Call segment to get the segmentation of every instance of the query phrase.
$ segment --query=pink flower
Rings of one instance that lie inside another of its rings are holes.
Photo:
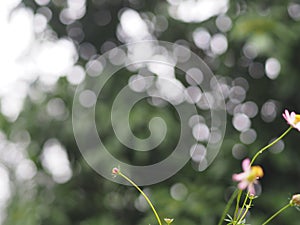
[[[242,163],[242,167],[244,172],[237,174],[233,174],[232,179],[239,182],[238,187],[239,189],[243,190],[247,188],[250,195],[255,195],[255,189],[254,185],[258,183],[258,181],[257,180],[263,176],[263,169],[259,166],[250,166],[250,160],[249,158],[245,158]]]
[[[296,112],[291,112],[290,114],[288,110],[284,110],[286,111],[282,114],[284,118],[287,122],[290,125],[295,128],[299,131],[300,131],[300,115],[295,113]]]
[[[112,174],[116,175],[120,172],[118,168],[114,167],[112,170]]]

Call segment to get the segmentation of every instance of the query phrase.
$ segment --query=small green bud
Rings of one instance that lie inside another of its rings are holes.
[[[164,220],[168,225],[172,223],[174,220],[175,219],[168,218],[164,218]]]

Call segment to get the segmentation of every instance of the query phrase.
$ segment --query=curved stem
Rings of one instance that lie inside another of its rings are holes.
[[[283,134],[269,144],[264,147],[257,152],[252,159],[250,165],[252,165],[258,156],[264,152],[266,150],[275,144],[285,136],[293,127],[291,125]]]
[[[160,218],[152,203],[145,193],[129,178],[125,175],[119,171],[118,174],[121,176],[131,184],[141,193],[148,203],[152,210],[159,224],[160,225],[162,225]]]
[[[290,203],[286,205],[279,210],[268,219],[261,225],[266,225],[268,223],[278,215],[285,210],[291,206],[292,206]]]
[[[218,223],[218,225],[222,225],[223,222],[232,204],[234,199],[235,199],[238,194],[240,190],[238,189],[236,189],[234,193],[231,196],[227,204],[226,205],[222,215]]]

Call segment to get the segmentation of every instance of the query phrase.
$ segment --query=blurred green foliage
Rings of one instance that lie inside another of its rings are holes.
[[[288,7],[293,1],[231,1],[227,15],[232,21],[232,28],[223,34],[228,38],[228,50],[218,57],[209,57],[206,52],[200,49],[194,44],[192,34],[196,28],[206,28],[211,34],[220,33],[215,23],[216,16],[200,23],[184,23],[169,16],[167,9],[167,2],[155,0],[149,1],[94,0],[87,2],[87,10],[85,16],[76,22],[81,24],[84,32],[84,39],[79,42],[75,41],[79,48],[81,43],[88,42],[94,45],[98,53],[105,42],[109,40],[117,45],[121,44],[116,35],[120,11],[127,7],[131,8],[141,13],[157,16],[164,16],[168,22],[168,28],[156,36],[160,40],[174,42],[179,40],[185,43],[197,54],[207,60],[214,73],[230,80],[241,77],[247,80],[249,87],[245,101],[253,101],[258,105],[259,111],[258,115],[252,119],[252,128],[256,130],[258,138],[255,142],[246,146],[247,151],[246,155],[251,157],[255,151],[285,130],[287,126],[280,113],[286,108],[300,112],[300,94],[299,90],[300,78],[300,23],[288,15]],[[9,136],[13,129],[27,130],[32,138],[27,150],[30,158],[38,168],[38,173],[32,180],[24,183],[14,183],[13,195],[7,209],[5,225],[72,225],[141,225],[156,224],[150,208],[139,210],[135,207],[139,195],[133,188],[118,185],[103,178],[91,169],[83,159],[77,147],[73,134],[71,116],[64,120],[56,120],[47,116],[46,107],[48,101],[56,97],[63,99],[70,116],[72,109],[72,102],[76,87],[69,84],[65,78],[61,78],[54,89],[45,92],[38,81],[32,85],[31,89],[45,96],[44,101],[36,103],[28,97],[19,118],[13,123],[6,120],[4,116],[0,116],[1,129]],[[225,139],[218,157],[205,172],[196,172],[189,163],[173,177],[161,183],[146,188],[154,204],[162,216],[175,218],[174,224],[190,225],[203,224],[216,224],[220,216],[234,185],[231,180],[231,174],[240,171],[240,161],[231,156],[233,144],[240,143],[239,134],[232,125],[232,117],[229,113]],[[258,224],[286,203],[291,195],[300,191],[300,168],[299,133],[292,131],[286,139],[284,151],[279,154],[265,153],[258,161],[265,169],[265,176],[262,180],[262,195],[255,201],[248,223]],[[57,185],[43,168],[40,156],[44,143],[51,138],[57,138],[65,147],[72,165],[73,177],[66,183]],[[161,111],[147,107],[145,102],[143,106],[133,110],[130,121],[133,131],[142,137],[147,135],[147,121],[155,115],[164,116],[171,131],[162,148],[167,153],[176,143],[178,124],[172,110]],[[103,136],[107,145],[117,155],[121,153],[123,147],[116,139],[109,123],[110,108],[113,98],[106,98],[97,109],[97,121],[104,126]],[[263,65],[270,56],[279,60],[281,64],[281,72],[277,79],[273,80],[264,75],[256,78],[249,75],[249,66],[254,62]],[[59,14],[66,2],[56,0],[49,3],[53,16],[49,24],[59,37],[67,36],[68,27],[60,22]],[[260,109],[267,100],[275,100],[277,109],[276,118],[268,123],[261,118]],[[163,157],[159,154],[142,155],[129,153],[122,157],[137,164],[146,164],[158,161]],[[294,209],[290,209],[271,224],[297,225],[300,214]],[[126,83],[130,74],[112,80],[107,87],[108,94],[112,96]],[[100,10],[109,10],[112,19],[107,25],[98,26],[93,18],[94,13]],[[180,200],[173,199],[170,193],[171,187],[177,183],[183,183],[187,189],[187,194]],[[257,57],[247,60],[242,50],[246,43],[257,49]],[[36,11],[39,7],[33,0],[23,0],[24,4]],[[86,59],[80,58],[78,64],[85,65]]]

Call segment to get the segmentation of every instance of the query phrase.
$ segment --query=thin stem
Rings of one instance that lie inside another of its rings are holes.
[[[150,206],[159,224],[160,225],[162,225],[160,218],[152,203],[145,193],[129,178],[125,175],[119,171],[118,174],[121,176],[136,188],[143,196],[146,200]]]
[[[242,190],[239,190],[238,196],[237,199],[236,206],[234,214],[234,222],[237,218],[238,211],[239,209],[239,205],[242,193]]]
[[[283,134],[269,144],[264,147],[257,152],[252,159],[251,163],[249,164],[251,165],[253,164],[257,157],[261,154],[266,150],[275,144],[285,136],[293,127],[291,125]]]
[[[238,189],[236,189],[234,193],[231,196],[227,204],[226,205],[222,215],[218,223],[218,225],[222,225],[223,222],[232,204],[234,199],[235,199],[238,194],[240,190]]]
[[[292,206],[290,202],[289,204],[286,205],[279,210],[268,219],[261,225],[266,225],[267,224],[278,215],[285,210],[291,206]]]
[[[246,217],[247,213],[249,210],[251,206],[253,199],[251,196],[249,203],[246,205],[246,208],[243,214],[239,220],[237,224],[238,224]]]
[[[241,209],[237,217],[237,222],[241,216],[243,212],[244,207],[245,208],[249,195],[247,194],[245,198]]]

